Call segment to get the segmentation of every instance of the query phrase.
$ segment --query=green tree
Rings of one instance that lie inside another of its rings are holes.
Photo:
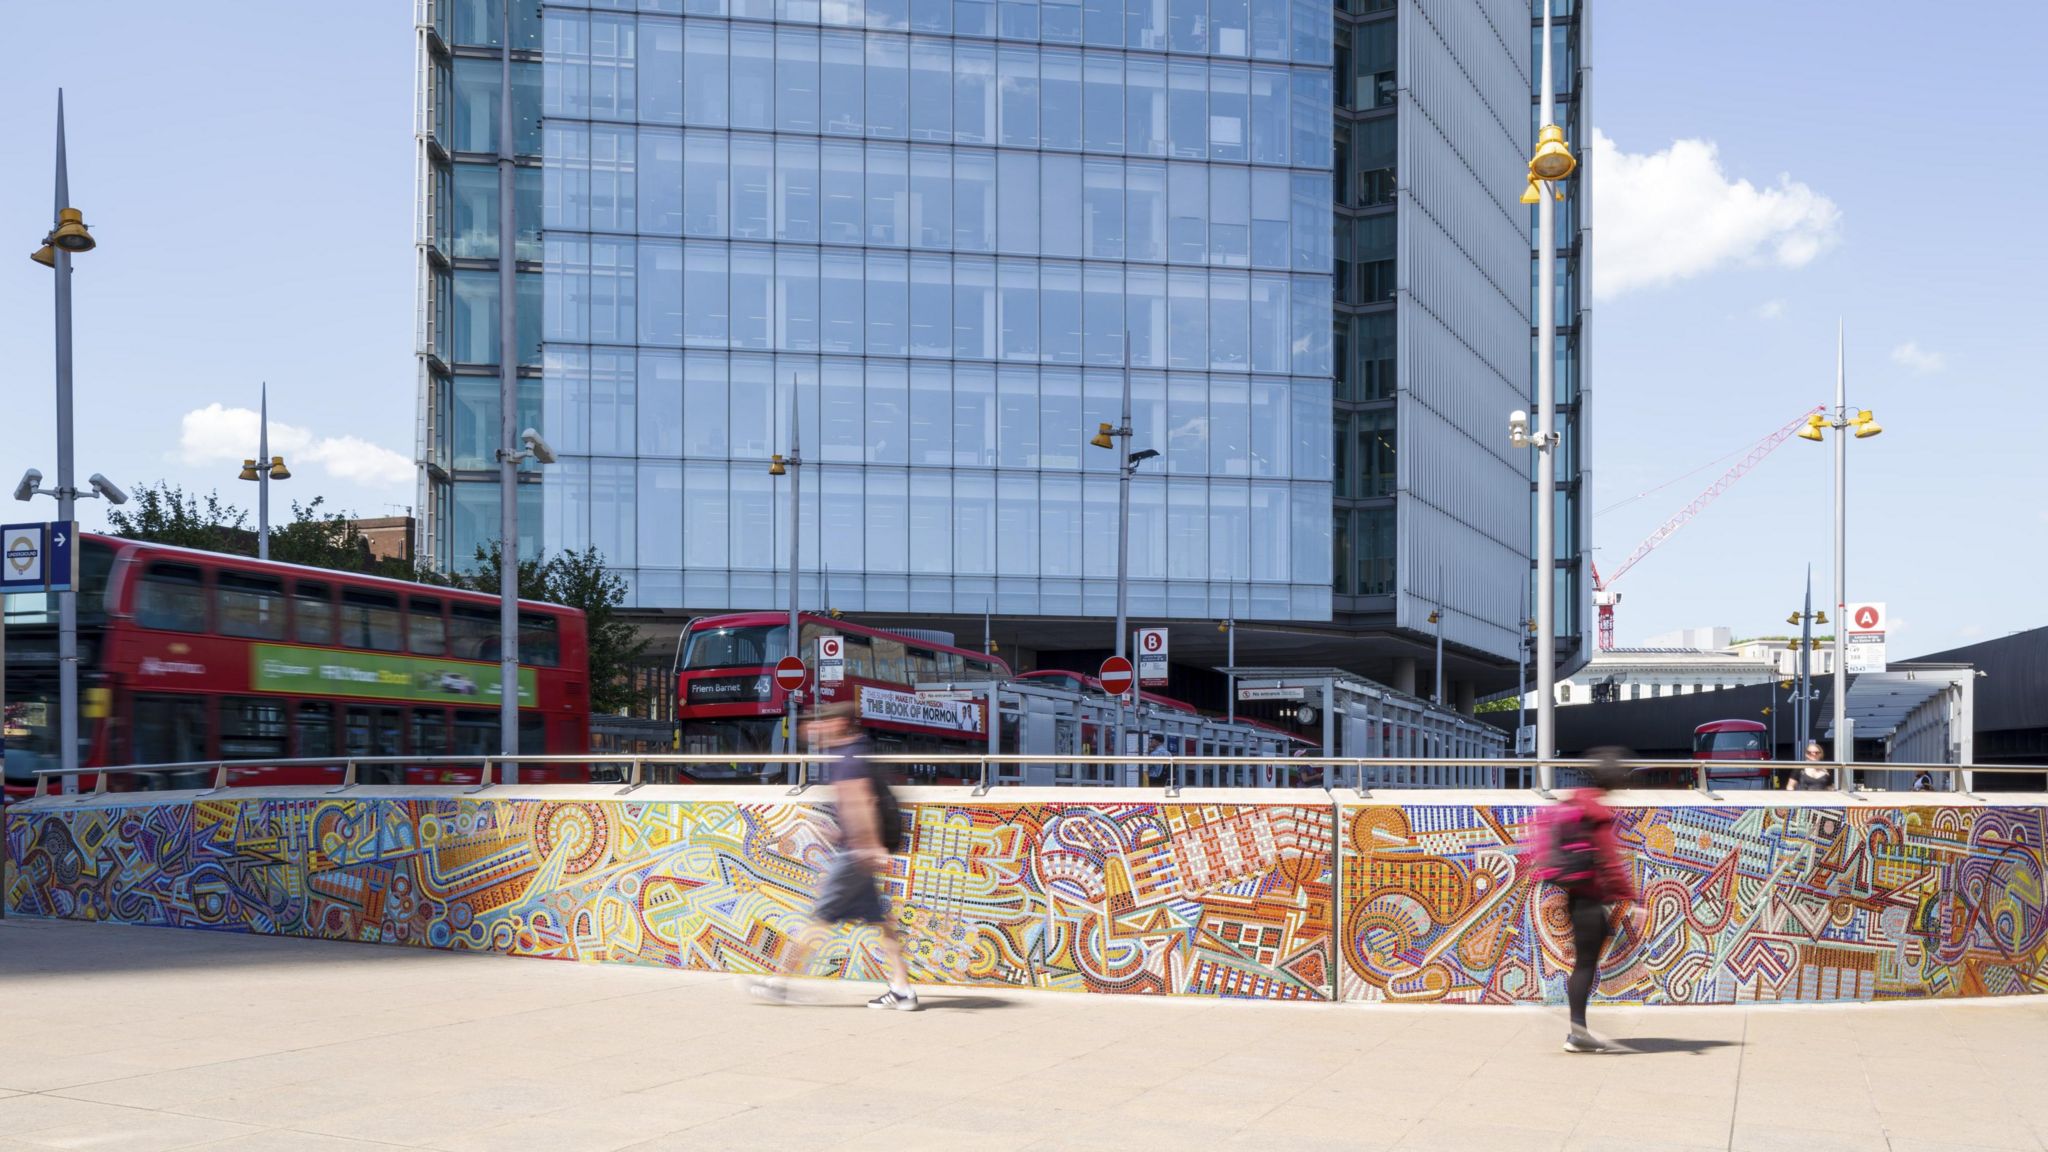
[[[602,553],[593,546],[581,551],[565,551],[546,558],[523,558],[518,565],[519,596],[578,608],[586,615],[590,676],[589,695],[592,712],[616,713],[625,711],[635,700],[630,674],[649,644],[634,625],[620,618],[619,610],[626,596],[626,582],[606,567]],[[499,590],[501,559],[496,544],[476,549],[473,570],[455,577],[459,586],[494,594]]]
[[[201,500],[170,484],[161,482],[135,491],[130,506],[109,508],[110,533],[120,537],[233,554],[254,555],[255,535],[247,526],[247,513],[223,502],[217,492],[210,492]]]

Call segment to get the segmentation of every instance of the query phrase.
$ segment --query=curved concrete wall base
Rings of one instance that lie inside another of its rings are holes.
[[[1526,881],[1516,845],[1534,810],[1520,803],[1330,802],[1313,792],[1162,802],[1156,793],[1016,794],[979,799],[915,792],[913,846],[887,882],[918,978],[952,983],[1270,998],[1510,1003],[1560,1000],[1570,948],[1560,898]],[[615,799],[580,789],[499,797],[258,793],[33,805],[8,812],[6,905],[11,914],[377,942],[577,960],[748,972],[770,969],[798,929],[829,850],[825,809],[766,789],[688,790],[688,798]],[[1652,911],[1645,931],[1617,938],[1603,968],[1604,997],[1647,1004],[1975,996],[2048,991],[2048,930],[2043,887],[2048,810],[2034,806],[1758,807],[1722,804],[1626,808],[1620,824]],[[874,977],[871,930],[855,931],[826,955],[836,975]]]

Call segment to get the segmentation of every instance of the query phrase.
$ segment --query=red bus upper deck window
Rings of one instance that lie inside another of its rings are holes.
[[[787,625],[706,629],[692,634],[682,666],[689,669],[740,667],[758,667],[775,663],[787,652]]]
[[[408,625],[408,645],[411,652],[418,655],[439,656],[446,654],[446,629],[441,600],[414,596],[409,602]]]
[[[345,588],[342,597],[341,624],[341,644],[346,647],[395,652],[401,651],[401,618],[398,598],[394,593],[368,589]]]
[[[200,569],[191,565],[158,562],[150,564],[139,584],[136,606],[136,620],[141,627],[188,632],[205,632],[207,623],[206,598],[203,575]]]
[[[557,667],[560,662],[560,645],[557,622],[554,617],[535,613],[519,613],[519,661],[524,664],[546,667]]]
[[[216,576],[215,599],[220,631],[223,635],[276,641],[286,637],[283,580],[274,576],[222,570]]]
[[[294,635],[301,644],[333,645],[335,613],[331,586],[326,583],[300,580],[294,585]]]
[[[460,659],[477,660],[496,660],[499,656],[499,614],[496,608],[466,603],[456,603],[451,606],[450,619],[449,655]]]

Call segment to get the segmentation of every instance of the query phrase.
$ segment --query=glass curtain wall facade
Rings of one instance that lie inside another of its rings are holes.
[[[418,438],[421,466],[417,554],[441,569],[466,567],[499,536],[500,367],[501,259],[508,258],[499,236],[500,185],[497,166],[504,39],[502,0],[417,0],[418,93],[416,102],[419,398]],[[541,427],[542,189],[540,113],[542,25],[538,4],[522,0],[512,6],[516,234],[508,257],[517,261],[514,299],[520,428]],[[529,463],[519,485],[520,554],[530,558],[541,548],[543,503],[539,469]]]
[[[803,600],[846,610],[1068,615],[1112,614],[1118,515],[1115,455],[1086,445],[1097,423],[1117,421],[1128,334],[1137,449],[1158,449],[1132,488],[1132,613],[1256,618],[1329,619],[1331,427],[1331,15],[1327,0],[1133,0],[1112,5],[918,0],[644,0],[639,6],[546,4],[530,29],[514,18],[518,112],[521,372],[534,371],[531,418],[556,450],[531,518],[548,550],[596,546],[629,580],[634,608],[716,610],[786,605],[790,490],[766,465],[801,435]],[[430,494],[443,498],[439,556],[461,563],[496,522],[465,514],[498,498],[488,473],[497,409],[464,378],[496,371],[496,172],[478,160],[496,135],[463,109],[495,108],[498,67],[487,3],[437,19],[423,84],[432,124],[422,167],[447,215],[427,229],[427,316],[451,315],[424,340]]]
[[[1588,81],[1586,0],[1551,0],[1554,115],[1580,164],[1572,177],[1561,184],[1565,199],[1554,204],[1556,341],[1553,352],[1557,407],[1556,426],[1561,438],[1556,456],[1556,625],[1562,676],[1591,659],[1596,631],[1592,626],[1590,470],[1588,466],[1590,389],[1587,372],[1591,313],[1591,229],[1587,195],[1592,174]],[[1540,66],[1544,0],[1531,0],[1531,58]],[[1530,149],[1541,127],[1540,89],[1531,90]],[[1531,244],[1530,313],[1536,308],[1536,278],[1544,255]],[[1531,376],[1543,351],[1531,327]],[[1532,524],[1535,505],[1535,455],[1530,453]],[[1535,209],[1530,208],[1530,237],[1536,236]]]
[[[1388,622],[1396,589],[1397,462],[1400,439],[1397,415],[1396,254],[1399,103],[1397,0],[1348,0],[1335,13],[1334,57],[1336,78],[1334,143],[1335,261],[1333,464],[1333,602],[1339,622]]]

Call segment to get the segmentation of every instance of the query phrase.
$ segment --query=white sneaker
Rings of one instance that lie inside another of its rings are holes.
[[[792,1003],[793,999],[786,980],[779,977],[753,978],[747,985],[748,995],[761,1002],[778,1005],[786,1005]]]
[[[867,1006],[870,1008],[912,1012],[921,1010],[921,1005],[913,989],[902,993],[890,989],[870,1000]]]
[[[1617,1051],[1614,1047],[1582,1026],[1574,1026],[1569,1030],[1563,1045],[1563,1050],[1570,1053],[1605,1054]]]

